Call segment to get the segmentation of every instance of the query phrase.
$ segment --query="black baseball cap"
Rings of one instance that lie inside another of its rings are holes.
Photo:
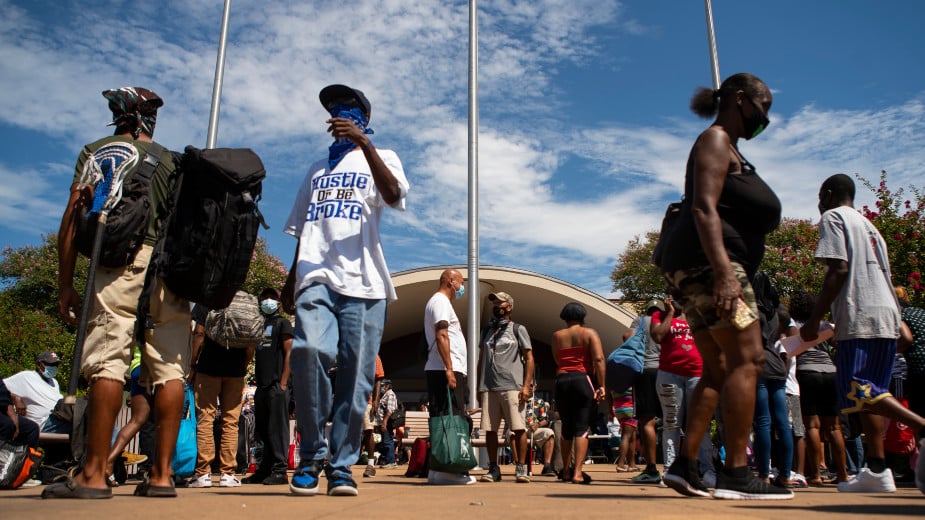
[[[335,84],[325,87],[320,91],[319,98],[322,105],[328,111],[334,102],[340,99],[354,99],[362,109],[368,118],[371,116],[371,105],[362,91],[340,84]]]
[[[57,354],[51,351],[46,351],[41,353],[36,356],[35,361],[44,363],[46,365],[56,365],[60,364],[61,360]]]

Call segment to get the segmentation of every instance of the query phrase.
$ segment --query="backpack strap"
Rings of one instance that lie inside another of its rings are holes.
[[[158,233],[154,249],[148,264],[142,289],[136,307],[136,318],[134,332],[134,337],[136,344],[140,349],[145,343],[145,330],[154,328],[153,319],[150,314],[150,300],[154,287],[154,279],[158,272],[158,261],[163,248],[164,238],[168,227],[167,223],[172,216],[183,175],[179,175],[174,191],[167,204],[167,214]],[[162,155],[167,150],[161,145],[152,141],[148,147],[148,151],[141,167],[137,173],[146,172],[149,176],[153,176]],[[153,156],[157,160],[148,160]],[[153,167],[148,168],[153,162]]]

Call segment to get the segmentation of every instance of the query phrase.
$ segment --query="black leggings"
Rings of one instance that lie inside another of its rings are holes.
[[[572,440],[575,436],[586,437],[590,432],[591,419],[596,408],[596,403],[594,399],[594,389],[588,374],[583,372],[567,372],[556,377],[556,387],[557,407],[562,423],[562,437],[566,440]]]

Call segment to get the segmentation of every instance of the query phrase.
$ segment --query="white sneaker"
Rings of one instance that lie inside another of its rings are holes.
[[[925,493],[925,437],[918,442],[919,449],[918,458],[915,467],[915,482],[918,489],[923,493]]]
[[[876,493],[894,493],[896,489],[893,479],[892,471],[888,468],[879,474],[874,473],[867,468],[862,468],[855,477],[846,482],[838,483],[837,487],[839,492]]]
[[[42,485],[42,481],[37,479],[29,479],[21,484],[20,488],[30,488]]]
[[[207,473],[195,478],[188,483],[187,487],[196,488],[208,488],[212,487],[212,479],[211,474]]]
[[[475,484],[477,480],[475,476],[430,470],[428,474],[428,484],[433,485],[468,485]]]
[[[237,487],[241,486],[241,481],[232,474],[222,474],[219,484],[220,487]]]
[[[714,470],[710,469],[705,472],[701,479],[705,487],[710,488],[716,488],[716,480],[717,476]]]

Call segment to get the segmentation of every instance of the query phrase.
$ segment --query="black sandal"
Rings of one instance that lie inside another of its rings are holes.
[[[136,496],[163,498],[177,497],[177,493],[174,486],[156,486],[151,484],[149,479],[146,477],[136,488],[133,494]]]

